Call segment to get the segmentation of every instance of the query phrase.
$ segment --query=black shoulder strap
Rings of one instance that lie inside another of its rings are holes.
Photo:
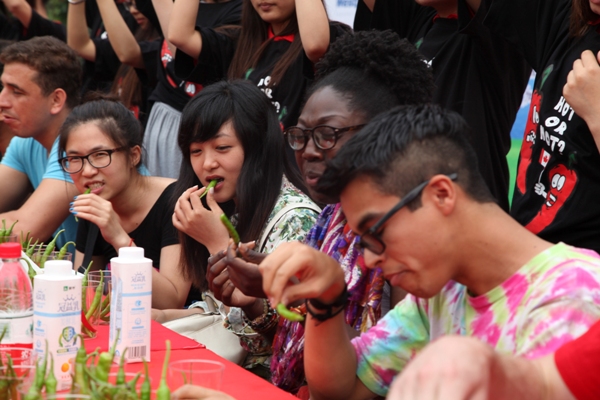
[[[85,248],[84,257],[82,264],[77,271],[84,273],[92,258],[96,240],[99,232],[99,228],[95,224],[91,223],[90,224],[88,231],[87,239]]]

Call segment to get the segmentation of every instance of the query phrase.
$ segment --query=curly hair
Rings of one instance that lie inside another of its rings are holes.
[[[384,31],[363,31],[344,35],[334,42],[324,57],[316,65],[316,82],[307,94],[307,98],[322,87],[331,86],[337,91],[350,99],[349,105],[354,110],[360,110],[369,119],[395,105],[418,104],[431,102],[434,86],[432,73],[422,56],[413,45],[390,30]]]

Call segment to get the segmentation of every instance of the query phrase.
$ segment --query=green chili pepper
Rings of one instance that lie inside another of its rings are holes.
[[[157,390],[156,396],[156,400],[170,400],[170,391],[167,385],[166,381],[166,377],[167,369],[169,361],[171,348],[171,344],[170,340],[166,340],[166,353],[165,358],[163,362],[163,366],[160,384]]]
[[[87,311],[86,291],[85,288],[88,284],[89,274],[89,272],[92,266],[93,260],[92,260],[85,271],[82,280],[82,311],[85,315]]]
[[[139,372],[130,380],[131,381],[126,383],[127,388],[129,393],[135,394],[134,399],[138,400],[137,394],[136,390],[137,384],[141,376],[141,372]]]
[[[83,193],[84,194],[90,194],[91,192],[91,188],[86,189]],[[78,222],[78,220],[77,216],[74,216],[76,222]]]
[[[206,195],[210,189],[215,187],[218,182],[218,180],[211,180],[206,189],[199,197],[201,199],[206,196]]]
[[[103,292],[104,276],[102,269],[100,272],[100,280],[98,285],[95,291],[94,297],[90,306],[85,315],[86,319],[89,321],[92,316],[93,316],[95,311],[97,310],[100,305]]]
[[[29,258],[32,258],[37,245],[38,245],[38,240],[36,239],[35,243],[32,244],[32,245],[28,243],[28,247],[26,248],[25,253]]]
[[[148,364],[145,359],[143,359],[145,374],[145,379],[143,383],[142,384],[140,392],[140,400],[150,400],[151,394],[151,388],[149,372]]]
[[[116,385],[124,385],[125,383],[126,377],[124,368],[125,358],[128,348],[125,348],[121,356],[120,360],[119,367],[116,379]]]
[[[227,229],[231,238],[233,239],[236,245],[239,244],[240,240],[239,234],[237,232],[226,215],[225,214],[221,214],[220,219]]]
[[[65,231],[65,229],[60,229],[62,230],[58,231],[54,238],[52,240],[47,246],[41,258],[39,267],[43,269],[45,262],[49,256],[55,248],[57,240],[61,233]]]
[[[89,389],[88,380],[85,372],[87,359],[87,355],[82,334],[78,335],[80,342],[80,346],[75,358],[75,362],[74,369],[75,369],[73,378],[72,391],[73,391],[77,385],[82,394],[89,394]]]
[[[282,303],[280,303],[276,306],[276,310],[279,315],[293,322],[300,322],[304,321],[304,317],[300,314],[290,310]]]
[[[96,368],[96,377],[99,382],[105,383],[108,381],[108,377],[109,373],[113,360],[115,356],[116,348],[120,335],[120,330],[117,330],[117,334],[115,338],[114,342],[111,348],[108,352],[104,352],[100,354],[98,362]]]
[[[49,395],[54,395],[56,394],[57,386],[57,380],[54,373],[54,361],[53,356],[54,355],[50,354],[51,357],[50,368],[46,377],[45,384],[46,394]]]
[[[67,252],[68,248],[68,247],[70,244],[74,246],[76,245],[75,242],[69,241],[62,246],[57,256],[58,261],[59,260],[63,260]]]
[[[48,346],[46,342],[46,347],[41,367],[39,362],[36,367],[35,377],[34,381],[30,387],[28,393],[25,395],[24,400],[38,400],[40,395],[41,390],[44,384],[44,379],[46,375],[47,364],[48,352]]]
[[[8,236],[12,234],[12,231],[18,220],[15,220],[11,226],[7,229],[5,227],[5,222],[3,219],[3,230],[1,235],[0,233],[0,236]]]

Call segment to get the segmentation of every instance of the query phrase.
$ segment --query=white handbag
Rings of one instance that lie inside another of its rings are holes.
[[[222,303],[213,297],[211,293],[206,292],[203,294],[208,308],[205,312],[191,315],[166,322],[162,325],[182,335],[190,338],[204,345],[210,350],[224,358],[239,365],[242,364],[246,356],[246,351],[241,347],[239,337],[225,328],[223,325],[225,315]]]

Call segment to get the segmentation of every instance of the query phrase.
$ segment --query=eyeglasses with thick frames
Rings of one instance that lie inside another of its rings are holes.
[[[381,255],[385,251],[386,246],[380,236],[380,230],[387,221],[396,213],[405,206],[418,197],[425,187],[429,184],[430,180],[427,180],[409,191],[402,199],[399,203],[398,203],[367,231],[361,236],[359,244],[363,249],[368,250],[377,255]],[[454,182],[457,178],[457,173],[453,173],[446,176]]]
[[[123,150],[125,148],[123,147],[113,149],[105,149],[92,152],[85,156],[68,156],[59,159],[62,169],[66,172],[72,174],[80,172],[83,168],[85,159],[91,166],[97,169],[108,167],[111,163],[113,153]]]
[[[337,141],[342,134],[349,131],[359,130],[365,126],[365,124],[360,125],[350,126],[349,127],[337,128],[325,125],[320,125],[313,128],[308,128],[306,129],[294,126],[287,128],[284,132],[288,143],[293,150],[299,151],[304,149],[308,141],[309,135],[312,139],[317,147],[322,150],[328,150],[332,148],[336,145]]]

